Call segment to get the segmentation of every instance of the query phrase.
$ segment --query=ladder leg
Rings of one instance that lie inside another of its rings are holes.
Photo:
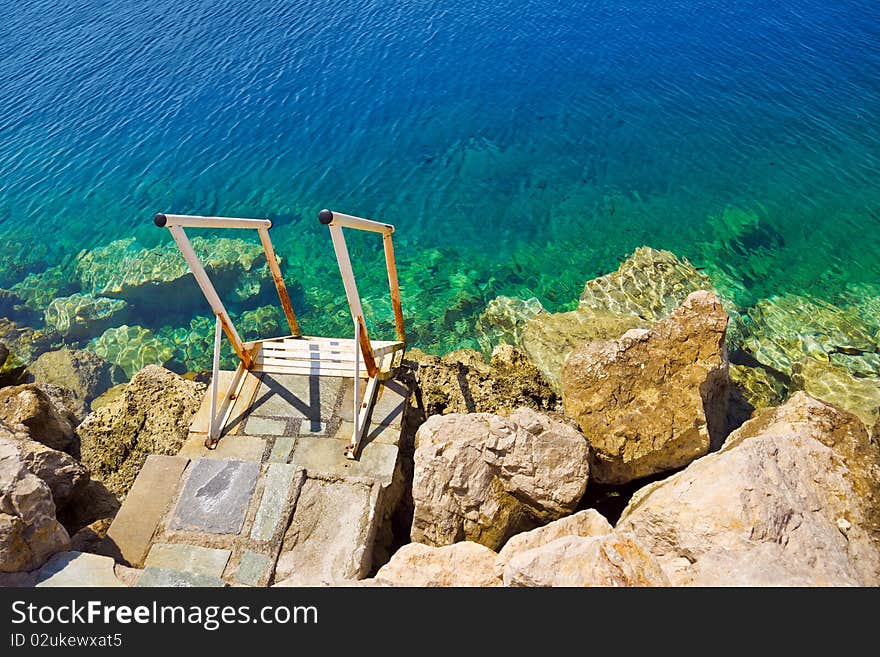
[[[356,459],[361,442],[368,426],[368,421],[377,397],[379,383],[378,374],[369,378],[365,389],[363,401],[361,403],[359,411],[355,418],[355,425],[352,437],[351,442],[345,451],[345,458],[352,460]]]

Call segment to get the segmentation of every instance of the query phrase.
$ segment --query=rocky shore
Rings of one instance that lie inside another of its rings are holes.
[[[537,299],[495,298],[486,305],[473,336],[484,352],[463,350],[436,357],[411,348],[397,378],[413,387],[401,449],[406,491],[394,513],[396,551],[377,560],[370,578],[338,584],[390,586],[667,586],[671,585],[872,586],[880,585],[880,315],[857,294],[843,307],[791,294],[760,300],[751,308],[737,308],[705,274],[671,253],[642,246],[612,273],[587,281],[573,311],[548,313]],[[180,267],[161,250],[114,244],[113,259],[124,251],[128,263],[120,275],[108,276],[98,250],[77,260],[78,289],[52,287],[52,274],[0,292],[0,398],[0,585],[31,586],[66,553],[98,553],[106,530],[149,455],[176,455],[205,391],[204,375],[178,375],[160,366],[187,361],[190,350],[211,348],[188,337],[172,348],[143,327],[117,324],[159,287],[170,300],[194,292]],[[209,263],[213,275],[241,282],[234,290],[240,300],[260,299],[260,255],[237,244],[226,244]],[[139,574],[106,556],[96,557],[96,581],[130,585]],[[278,316],[253,302],[239,316],[270,334]],[[209,325],[187,328],[186,336],[211,333]]]

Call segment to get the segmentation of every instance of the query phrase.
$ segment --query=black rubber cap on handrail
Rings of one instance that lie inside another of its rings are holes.
[[[161,213],[157,213],[153,218],[154,224],[158,227],[165,227],[167,223],[167,218],[165,214]]]
[[[324,209],[319,212],[318,218],[321,224],[329,225],[333,220],[333,214],[329,209]]]

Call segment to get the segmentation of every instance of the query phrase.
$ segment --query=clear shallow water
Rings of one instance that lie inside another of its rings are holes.
[[[349,325],[327,233],[314,217],[322,206],[395,223],[404,305],[415,345],[436,351],[474,345],[469,327],[487,302],[497,295],[536,296],[551,310],[572,307],[585,280],[611,270],[639,244],[667,248],[706,269],[743,308],[777,292],[809,293],[834,301],[852,285],[880,282],[880,6],[869,0],[775,2],[763,1],[498,2],[454,3],[373,1],[144,3],[131,0],[21,3],[0,0],[0,287],[57,264],[70,268],[78,252],[134,235],[145,247],[171,241],[149,221],[155,211],[268,217],[307,331],[348,333]],[[388,311],[383,270],[378,241],[351,239],[362,295],[378,317]],[[166,323],[161,298],[140,306],[131,321],[158,330]]]

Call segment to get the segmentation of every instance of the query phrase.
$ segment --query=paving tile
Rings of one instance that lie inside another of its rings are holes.
[[[295,443],[295,438],[288,436],[279,436],[275,441],[268,460],[274,463],[287,463]]]
[[[403,384],[394,380],[389,380],[380,384],[371,419],[373,424],[400,427],[408,395],[408,388]],[[346,422],[353,422],[354,412],[353,403],[354,399],[353,380],[347,380],[345,384],[345,391],[339,413],[339,418]],[[366,383],[362,382],[360,394],[362,400]]]
[[[299,435],[325,435],[327,428],[327,423],[314,420],[303,419],[299,429]]]
[[[220,578],[231,554],[229,550],[209,548],[182,544],[154,543],[145,561],[145,566],[182,571]]]
[[[245,424],[244,433],[251,435],[271,435],[278,436],[287,434],[287,421],[280,419],[274,419],[262,417],[254,415],[250,415]]]
[[[282,520],[286,520],[285,510],[286,504],[293,489],[298,470],[297,466],[279,463],[272,463],[268,466],[264,481],[264,487],[261,501],[256,514],[251,532],[251,538],[261,541],[268,541],[272,539]]]
[[[115,576],[114,567],[115,561],[110,557],[74,551],[55,553],[49,560],[38,572],[35,586],[40,587],[125,587],[124,583]]]
[[[275,560],[266,555],[254,552],[250,550],[245,550],[235,574],[234,581],[237,583],[253,586],[265,586],[270,576]]]
[[[264,374],[262,382],[253,403],[251,414],[263,417],[281,417],[304,418],[319,420],[328,420],[333,416],[336,402],[343,379],[338,377],[323,377],[304,375],[276,375]]]
[[[266,439],[254,436],[236,435],[223,435],[214,450],[206,448],[204,444],[207,434],[195,434],[191,433],[177,455],[186,456],[192,459],[200,458],[225,459],[261,462],[266,446]]]
[[[136,567],[140,567],[149,549],[153,535],[160,521],[172,503],[182,475],[190,459],[179,456],[149,455],[146,461],[120,510],[115,517],[101,546],[101,552],[125,561]]]
[[[290,463],[304,469],[310,474],[329,474],[341,476],[370,477],[386,485],[390,484],[397,461],[398,449],[395,445],[379,443],[369,443],[361,449],[357,460],[349,460],[344,457],[344,450],[349,442],[336,439],[304,436],[299,438]]]
[[[147,567],[141,575],[136,585],[141,588],[160,587],[226,587],[225,583],[219,578],[193,573],[153,567]]]
[[[211,459],[204,458],[194,461],[191,474],[179,498],[169,525],[171,529],[191,530],[222,534],[236,534],[240,533],[259,473],[260,464],[255,462]]]
[[[380,425],[371,425],[362,440],[362,445],[365,446],[373,442],[392,445],[397,445],[399,442],[401,431],[399,427]],[[332,438],[349,442],[351,439],[354,428],[353,424],[349,422],[342,422]]]

